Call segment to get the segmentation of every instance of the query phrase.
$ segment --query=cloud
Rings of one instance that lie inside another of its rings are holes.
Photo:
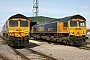
[[[83,6],[80,8],[84,9],[88,9],[89,7],[87,6]]]

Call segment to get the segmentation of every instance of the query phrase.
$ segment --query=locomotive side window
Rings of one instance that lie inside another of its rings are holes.
[[[77,21],[70,21],[70,26],[72,27],[76,27],[77,25]]]
[[[22,21],[22,19],[20,22],[20,26],[23,27],[28,27],[28,21]]]
[[[18,25],[18,21],[16,20],[10,20],[9,25],[12,27],[17,27]]]
[[[81,27],[85,27],[85,22],[83,21],[79,21],[79,26]]]
[[[64,22],[64,27],[68,27],[68,22]]]

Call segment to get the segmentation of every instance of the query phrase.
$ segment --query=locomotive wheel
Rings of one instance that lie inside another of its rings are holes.
[[[69,44],[68,42],[69,45],[73,45],[73,40],[69,40]]]
[[[7,42],[8,45],[13,46],[13,42],[9,40]]]
[[[81,40],[81,45],[84,45],[85,44],[85,40],[83,40],[85,39]]]
[[[9,46],[10,43],[8,39],[6,42]]]
[[[49,41],[51,40],[51,39],[48,35],[46,39]]]
[[[59,42],[60,42],[58,38],[56,41]]]
[[[34,36],[34,39],[37,40],[36,36]]]
[[[66,44],[69,45],[69,41],[67,40]]]

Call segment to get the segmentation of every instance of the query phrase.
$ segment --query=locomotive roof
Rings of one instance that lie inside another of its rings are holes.
[[[8,19],[17,18],[22,18],[29,19],[27,17],[21,14],[17,14],[12,16]]]
[[[46,22],[39,24],[34,25],[34,27],[37,26],[42,26],[46,24],[57,23],[57,21],[53,21],[55,22]]]
[[[59,19],[53,20],[54,21],[59,21],[57,20],[62,21],[66,21],[70,20],[74,18],[78,18],[82,19],[86,21],[86,19],[82,16],[78,14],[76,15],[70,16]]]
[[[86,21],[86,19],[82,16],[78,14],[76,15],[70,16],[59,19],[56,19],[50,22],[60,21],[64,22],[62,21],[67,21],[73,19],[74,18],[78,18],[82,19]]]
[[[70,20],[74,18],[78,18],[82,19],[86,21],[86,19],[82,16],[78,14],[76,15],[75,15],[63,18],[59,19],[56,19],[52,21],[39,24],[33,26],[39,26],[52,23],[56,23],[58,21],[62,21],[62,22]]]

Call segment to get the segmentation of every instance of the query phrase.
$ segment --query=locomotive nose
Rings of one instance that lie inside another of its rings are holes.
[[[78,30],[80,31],[76,31],[75,36],[82,36],[86,34],[85,31]]]
[[[24,37],[24,32],[19,32],[14,35],[17,37]]]
[[[82,35],[79,30],[78,32],[77,30],[76,35],[77,36],[81,36]]]
[[[76,33],[79,34],[79,31]]]

